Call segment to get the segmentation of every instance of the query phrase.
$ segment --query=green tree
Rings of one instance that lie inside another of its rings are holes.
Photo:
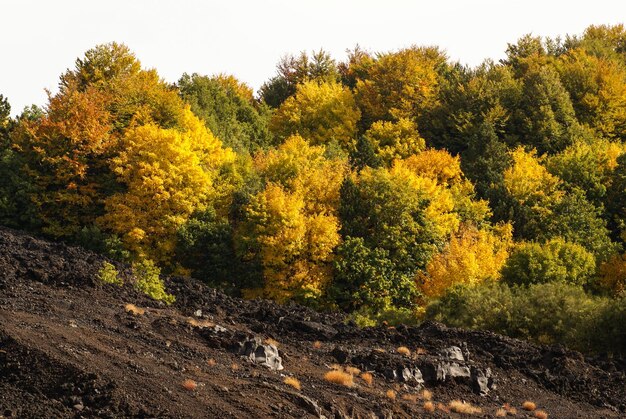
[[[581,246],[576,244],[567,242],[557,237],[543,244],[535,243],[521,243],[515,247],[502,270],[502,280],[511,285],[522,285],[527,286],[532,284],[552,282],[561,282],[579,286],[586,285],[595,272],[596,265],[594,256]]]
[[[193,112],[204,121],[208,129],[220,139],[227,146],[238,152],[248,152],[252,153],[268,147],[272,142],[272,137],[268,129],[269,111],[266,106],[261,104],[257,105],[251,98],[251,92],[247,93],[244,86],[242,86],[234,79],[217,76],[213,77],[201,76],[195,73],[191,75],[184,74],[178,82],[181,97],[190,104]]]

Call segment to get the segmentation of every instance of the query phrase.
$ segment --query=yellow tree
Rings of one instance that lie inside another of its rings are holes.
[[[507,259],[512,242],[512,226],[508,224],[503,224],[490,229],[480,229],[464,224],[451,239],[442,251],[434,256],[428,264],[425,272],[419,272],[417,276],[418,287],[423,294],[430,298],[436,298],[444,294],[447,289],[456,284],[476,285],[488,280],[496,280],[500,278],[500,271]]]
[[[207,130],[202,122],[187,108],[183,113],[182,129],[163,129],[153,123],[130,129],[122,139],[122,151],[111,162],[112,171],[117,175],[118,182],[125,186],[125,190],[106,198],[106,214],[99,219],[99,224],[104,228],[120,235],[127,248],[141,258],[147,258],[166,264],[174,249],[176,231],[189,217],[193,212],[203,210],[215,195],[213,181],[220,166],[235,159],[232,152],[221,147],[221,143]]]
[[[313,80],[298,84],[295,95],[286,100],[275,113],[270,124],[271,130],[280,137],[285,138],[296,133],[305,138],[313,145],[327,144],[332,141],[339,143],[343,148],[349,150],[354,147],[356,136],[356,125],[360,117],[360,113],[356,106],[353,95],[349,89],[334,81],[327,82]]]
[[[413,47],[396,52],[381,54],[372,62],[368,63],[363,74],[356,81],[356,93],[357,103],[363,115],[363,121],[362,126],[366,129],[374,122],[380,120],[392,121],[402,118],[413,119],[426,109],[430,108],[435,103],[438,86],[437,68],[446,61],[446,57],[436,48]]]
[[[397,122],[385,121],[378,121],[373,123],[369,129],[365,132],[364,137],[369,141],[373,148],[375,154],[381,158],[389,167],[395,159],[403,159],[420,152],[425,149],[425,140],[419,135],[416,125],[412,120],[405,118],[400,118]]]
[[[277,149],[256,156],[256,166],[266,183],[264,189],[252,197],[244,209],[244,220],[239,229],[237,239],[247,251],[244,259],[257,258],[263,267],[264,284],[262,290],[247,290],[247,296],[263,295],[282,301],[292,298],[309,299],[319,297],[330,279],[333,250],[340,242],[338,217],[336,213],[339,199],[339,190],[347,169],[347,161],[328,159],[324,158],[324,147],[311,146],[301,137],[293,136]]]

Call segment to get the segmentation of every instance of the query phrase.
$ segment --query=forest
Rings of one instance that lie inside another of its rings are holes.
[[[0,225],[90,249],[133,266],[141,290],[166,303],[173,301],[159,278],[160,273],[194,277],[234,295],[308,305],[320,310],[343,310],[359,325],[418,323],[428,318],[454,326],[487,330],[548,344],[562,344],[588,352],[626,354],[626,28],[619,26],[590,26],[581,34],[552,39],[528,35],[507,46],[505,59],[470,67],[451,61],[440,47],[413,46],[395,51],[371,52],[355,46],[344,61],[337,61],[323,50],[283,56],[274,75],[257,92],[231,75],[184,74],[175,84],[165,82],[154,69],[145,69],[129,47],[116,42],[93,47],[60,77],[58,92],[50,93],[44,107],[33,105],[12,118],[9,100],[0,94]],[[116,274],[113,264],[102,266],[101,279],[114,283]]]

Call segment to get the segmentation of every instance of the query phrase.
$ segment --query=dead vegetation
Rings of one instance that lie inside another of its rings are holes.
[[[298,390],[301,390],[301,384],[299,380],[294,377],[287,377],[284,379],[284,383]]]
[[[337,369],[333,369],[324,375],[324,380],[333,383],[341,385],[348,387],[354,386],[353,375],[347,373],[343,371]]]
[[[190,391],[195,391],[198,385],[195,381],[190,379],[187,379],[182,382],[182,387],[187,390]]]
[[[471,404],[467,402],[459,400],[453,400],[449,402],[449,408],[452,412],[473,415],[482,413],[482,409]]]
[[[527,411],[533,411],[536,409],[536,405],[534,402],[530,401],[526,401],[522,403],[522,408]]]
[[[126,312],[136,316],[140,316],[145,314],[145,310],[136,306],[136,305],[129,303],[124,306]]]

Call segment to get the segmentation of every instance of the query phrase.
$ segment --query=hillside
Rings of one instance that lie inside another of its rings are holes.
[[[320,313],[295,305],[281,306],[269,301],[248,301],[231,298],[194,280],[176,277],[166,278],[167,289],[177,297],[171,307],[152,301],[132,288],[128,270],[117,264],[127,282],[121,287],[101,283],[96,276],[105,258],[78,248],[49,242],[0,227],[0,417],[227,417],[445,417],[458,415],[438,408],[433,414],[426,411],[419,391],[423,383],[432,394],[435,407],[459,398],[483,409],[478,416],[491,417],[506,403],[517,409],[517,417],[533,417],[521,408],[523,401],[530,400],[553,418],[623,417],[626,412],[626,363],[601,357],[590,358],[560,347],[544,347],[488,333],[448,328],[433,322],[414,327],[360,329],[346,323],[341,315]],[[356,376],[352,388],[331,383],[323,378],[334,363],[372,373],[372,385]],[[283,383],[286,376],[298,378],[301,391]],[[185,380],[193,380],[197,385],[193,390],[182,387]],[[272,338],[278,348],[278,360],[273,347],[262,342]],[[399,346],[410,348],[410,356],[396,352]],[[385,393],[392,388],[396,393],[395,401]]]

